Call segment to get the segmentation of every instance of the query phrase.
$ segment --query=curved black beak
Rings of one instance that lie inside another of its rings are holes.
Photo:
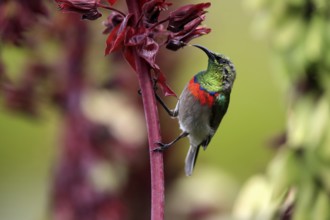
[[[212,52],[206,48],[202,46],[194,44],[195,45],[191,45],[194,46],[202,50],[206,53],[210,60],[211,59],[213,62],[216,58],[216,55]]]

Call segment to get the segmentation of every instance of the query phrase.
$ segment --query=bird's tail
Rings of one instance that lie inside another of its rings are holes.
[[[200,147],[201,146],[190,146],[188,153],[186,157],[185,164],[185,172],[187,176],[191,176],[197,159],[198,154]]]

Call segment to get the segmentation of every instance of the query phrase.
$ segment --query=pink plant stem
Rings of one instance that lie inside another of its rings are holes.
[[[150,157],[151,183],[151,220],[164,220],[164,175],[163,154],[158,152],[154,152],[153,150],[155,147],[155,143],[161,140],[160,132],[158,111],[155,97],[154,92],[154,88],[153,83],[151,79],[150,70],[146,62],[140,58],[134,48],[133,51],[138,79],[141,90],[144,109],[147,127],[149,147]],[[138,0],[126,0],[129,12],[133,14],[137,23],[137,19],[141,16]]]
[[[154,92],[154,89],[152,81],[150,78],[148,67],[135,53],[136,66],[138,74],[139,83],[141,87],[142,96],[147,126],[149,146],[150,156],[151,183],[151,220],[164,220],[164,175],[163,158],[163,154],[158,152],[153,151],[156,142],[160,140],[160,133],[158,113]]]

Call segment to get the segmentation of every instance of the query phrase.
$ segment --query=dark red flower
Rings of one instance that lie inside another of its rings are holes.
[[[107,20],[103,22],[103,25],[107,27],[106,28],[103,32],[103,34],[109,34],[112,30],[115,27],[122,22],[124,18],[120,13],[116,12],[112,12],[108,17]]]
[[[23,7],[24,9],[29,11],[33,13],[33,14],[37,14],[47,16],[48,14],[47,8],[46,8],[44,4],[44,0],[30,0],[28,1],[24,0],[20,0],[19,2]]]
[[[194,4],[186,5],[170,13],[168,28],[167,29],[172,32],[178,32],[184,29],[184,26],[190,22],[196,19],[200,19],[201,16],[207,12],[203,10],[211,5],[211,3],[201,3],[199,4]]]
[[[164,74],[156,63],[155,60],[159,50],[159,45],[151,38],[147,36],[147,32],[143,32],[139,34],[134,34],[134,29],[129,29],[127,34],[128,40],[125,44],[126,46],[124,49],[123,54],[126,60],[136,72],[135,62],[132,48],[134,45],[137,49],[137,54],[147,62],[155,72],[157,83],[162,90],[165,96],[177,96],[174,92],[169,86],[166,81],[166,78]]]
[[[159,51],[160,46],[166,44],[167,49],[176,50],[184,46],[191,40],[202,35],[210,32],[210,28],[199,27],[205,16],[206,11],[203,10],[211,5],[209,3],[193,4],[184,6],[169,14],[170,16],[160,21],[158,21],[161,12],[167,9],[172,4],[161,0],[140,0],[138,5],[142,5],[142,15],[134,20],[131,14],[124,16],[120,13],[114,12],[110,15],[105,23],[106,29],[103,33],[109,33],[106,43],[105,56],[118,49],[122,49],[123,56],[136,72],[135,60],[137,55],[148,63],[149,67],[153,70],[156,75],[157,81],[165,95],[175,95],[173,91],[167,85],[165,76],[161,71],[156,62],[156,57]],[[168,21],[167,31],[162,24]]]
[[[5,102],[6,106],[12,110],[26,113],[30,115],[36,115],[36,104],[35,91],[25,87],[21,88],[16,88],[10,85],[9,85],[4,88],[5,100]]]
[[[24,33],[30,24],[24,15],[19,16],[5,17],[1,17],[1,10],[0,13],[0,39],[5,42],[9,42],[13,43],[17,45],[20,45],[24,38]]]
[[[159,50],[159,46],[158,43],[155,42],[153,38],[147,37],[143,43],[139,46],[137,48],[137,52],[139,56],[149,63],[150,66],[154,69],[159,69],[159,67],[156,63],[156,55],[157,55]]]
[[[148,30],[145,28],[143,27],[136,30],[133,28],[129,28],[127,32],[125,44],[127,46],[137,46],[143,44],[143,43],[146,39],[148,35]]]
[[[143,5],[142,10],[143,14],[147,23],[154,23],[158,22],[158,18],[160,14],[161,11],[163,11],[167,10],[168,6],[171,6],[172,4],[173,3],[168,3],[163,0],[152,0],[147,2]]]
[[[40,15],[46,16],[48,13],[45,6],[43,5],[44,1],[40,0],[36,0],[26,1],[22,0],[18,1],[13,1],[8,4],[4,1],[0,1],[0,39],[5,42],[9,42],[13,43],[17,45],[21,45],[25,40],[24,35],[25,31],[28,31],[32,26],[36,24],[37,20]]]
[[[37,111],[38,97],[37,99],[38,91],[38,86],[42,81],[46,79],[46,78],[49,73],[49,68],[42,64],[32,64],[25,70],[27,71],[18,86],[14,86],[8,82],[4,85],[5,103],[10,109],[33,115],[36,115]]]
[[[102,16],[102,15],[97,9],[97,5],[98,1],[96,0],[55,0],[59,6],[60,9],[64,11],[68,11],[75,12],[82,14],[82,17],[83,19],[94,20]]]
[[[135,46],[136,48],[137,54],[147,62],[148,62],[150,66],[154,69],[159,69],[159,68],[155,61],[156,60],[156,56],[159,50],[159,46],[157,42],[152,38],[148,36],[149,33],[147,28],[140,28],[136,34],[134,28],[129,28],[128,32],[127,30],[125,45],[126,47],[130,47]]]
[[[193,39],[209,33],[212,29],[204,27],[199,26],[199,25],[205,17],[203,16],[199,18],[194,20],[186,25],[185,25],[184,29],[179,32],[171,34],[165,48],[175,51],[181,48],[187,44],[187,43]]]

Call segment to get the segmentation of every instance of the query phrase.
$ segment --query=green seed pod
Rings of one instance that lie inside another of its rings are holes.
[[[329,191],[330,189],[330,167],[328,163],[327,165],[327,161],[323,162],[322,161],[318,161],[317,167],[315,167],[315,173],[319,179],[318,179],[322,184],[322,185],[324,188],[324,190]]]
[[[315,203],[311,211],[311,219],[319,220],[323,220],[330,219],[330,203],[329,196],[323,191],[325,190],[320,189],[317,196]]]
[[[328,124],[327,133],[325,139],[323,143],[323,149],[324,147],[323,154],[325,161],[330,161],[330,119],[328,120]]]
[[[275,0],[277,1],[272,1],[272,4],[270,8],[269,9],[271,17],[274,19],[275,23],[278,23],[286,20],[289,15],[287,12],[288,7],[288,3],[287,0]]]
[[[309,132],[306,132],[305,142],[307,146],[314,148],[320,145],[326,134],[326,132],[328,125],[330,108],[328,100],[324,97],[323,97],[314,105],[314,109],[310,116],[309,118],[308,116],[309,124],[308,126]]]
[[[274,36],[273,41],[275,48],[281,51],[284,51],[291,50],[295,45],[300,43],[301,41],[302,36],[304,36],[305,28],[304,22],[298,17],[291,17],[293,18],[289,18],[279,26],[275,32]]]
[[[329,11],[329,5],[330,7],[328,0],[312,0],[318,12],[319,11],[323,11],[327,10],[327,6]]]
[[[233,215],[234,219],[244,219],[265,220],[270,220],[274,214],[275,208],[275,203],[271,203],[271,193],[272,189],[269,181],[265,177],[260,175],[261,176],[255,176],[249,179],[242,188],[242,189],[235,203],[233,210]]]
[[[306,177],[308,178],[302,180],[300,185],[298,194],[294,209],[293,216],[293,220],[310,220],[314,218],[311,218],[311,208],[315,202],[316,190],[314,183],[310,177]]]
[[[306,97],[295,102],[293,107],[289,113],[289,115],[287,127],[288,141],[288,145],[293,148],[300,148],[305,146],[307,136],[310,131],[309,126],[310,126],[310,122],[309,118],[313,111],[314,107],[312,100],[311,100],[307,97]]]
[[[320,60],[323,48],[323,43],[325,26],[324,21],[321,16],[317,15],[314,15],[308,27],[307,33],[305,41],[305,52],[307,60],[312,63],[317,61]]]
[[[305,0],[288,0],[288,3],[292,6],[302,8],[304,6],[305,2]]]
[[[271,30],[273,26],[273,21],[268,13],[260,12],[262,13],[257,13],[255,17],[253,19],[251,30],[251,34],[256,38],[262,38],[268,35],[268,34]]]
[[[304,52],[304,44],[302,43],[304,39],[300,38],[300,40],[301,41],[297,42],[296,46],[291,49],[293,50],[288,51],[281,56],[285,56],[285,60],[286,64],[288,67],[291,77],[292,80],[295,81],[300,78],[301,78],[301,75],[305,72],[306,66],[306,56]]]
[[[328,74],[330,74],[330,49],[326,49],[323,57],[323,63],[325,67],[327,70]],[[325,41],[324,47],[329,48],[330,48],[330,22],[327,22],[325,26],[325,37],[326,43]]]
[[[272,61],[272,68],[274,69],[276,80],[277,78],[279,82],[278,85],[281,86],[281,90],[284,96],[285,95],[286,95],[291,85],[290,80],[290,75],[289,68],[286,62],[284,62],[283,57],[281,54],[282,53],[276,53],[275,55],[274,53],[274,58]]]
[[[269,177],[273,187],[272,198],[276,200],[277,199],[284,195],[291,186],[295,183],[297,179],[300,174],[299,167],[298,167],[296,155],[295,156],[294,151],[293,151],[289,149],[286,150],[278,153],[271,163],[269,167],[268,168]]]

